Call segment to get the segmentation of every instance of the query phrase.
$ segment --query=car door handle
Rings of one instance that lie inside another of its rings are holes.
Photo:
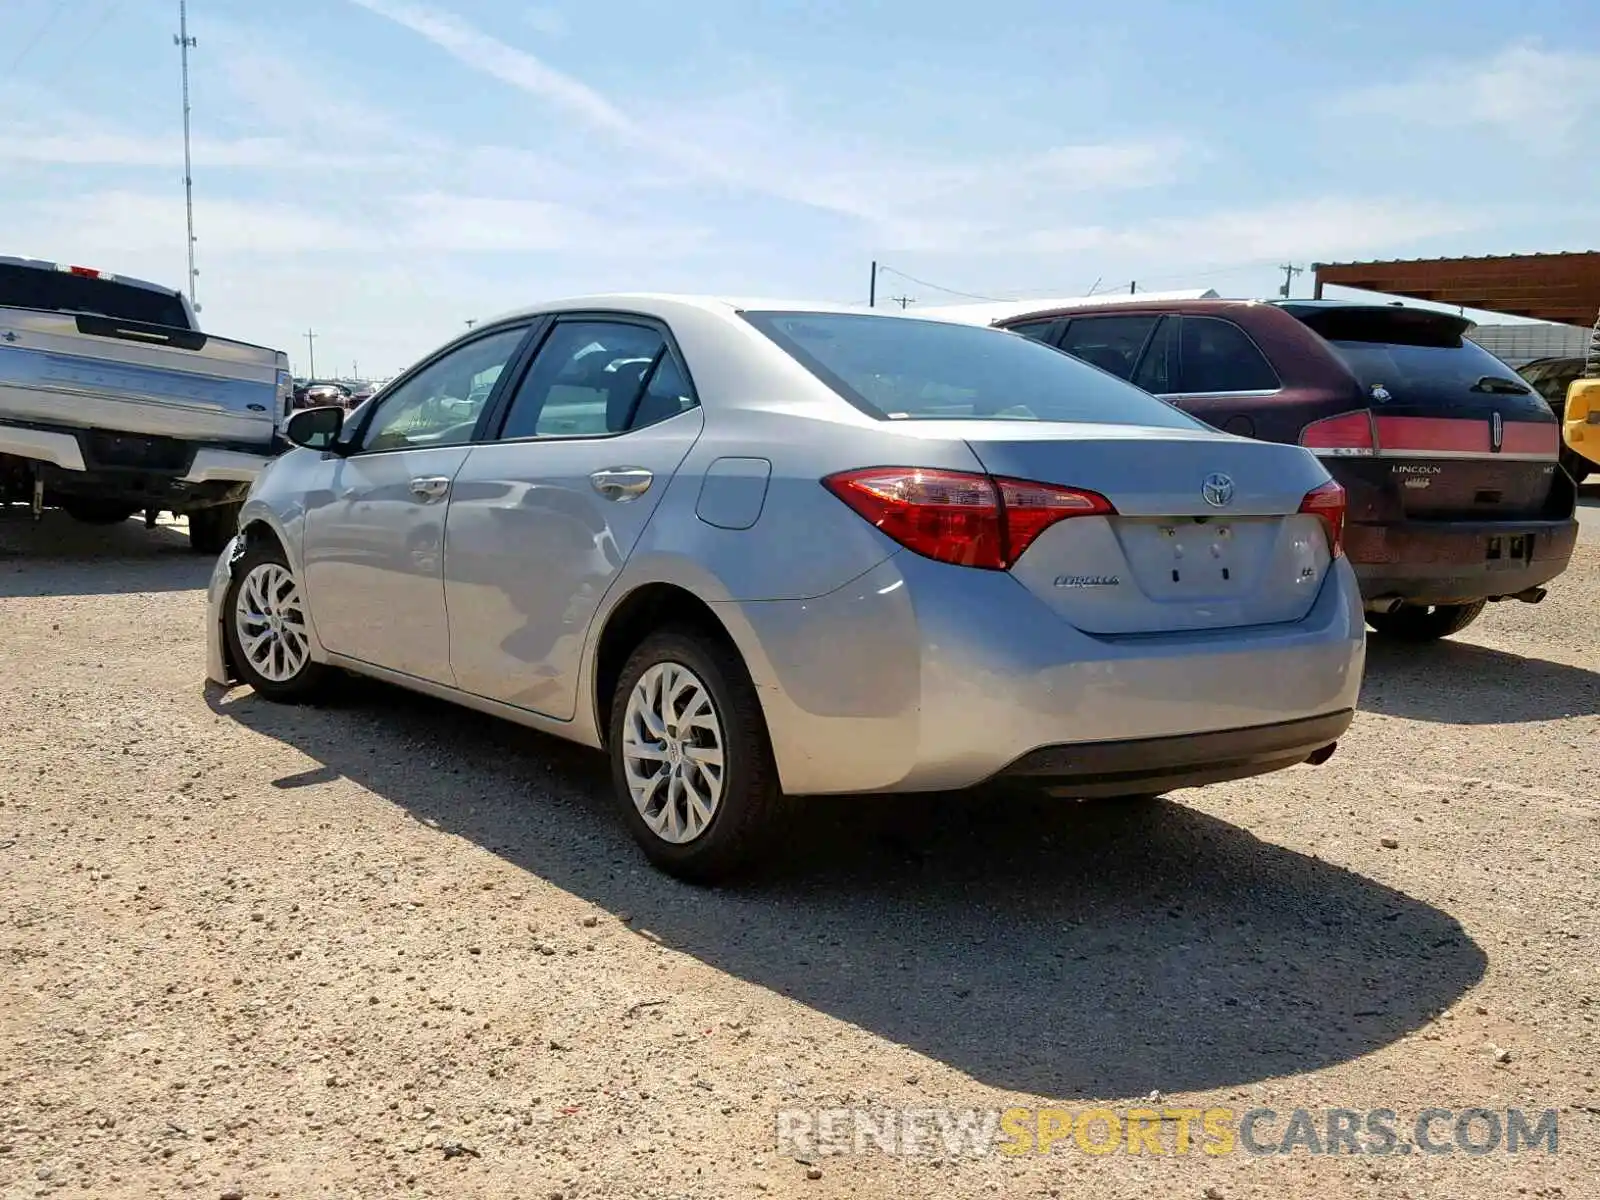
[[[430,500],[442,498],[447,494],[451,480],[447,477],[420,477],[410,480],[410,489],[413,494],[424,500]]]
[[[646,492],[653,483],[653,473],[645,468],[628,467],[602,470],[591,474],[590,479],[597,492],[609,499],[620,501],[631,500]]]

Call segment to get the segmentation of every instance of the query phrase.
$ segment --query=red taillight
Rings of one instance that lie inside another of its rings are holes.
[[[1317,516],[1324,523],[1332,557],[1337,558],[1343,554],[1343,541],[1347,507],[1347,498],[1344,488],[1337,482],[1331,480],[1307,493],[1300,506],[1299,513]]]
[[[904,547],[936,561],[995,570],[1008,570],[1045,529],[1068,517],[1115,513],[1110,501],[1096,493],[1050,484],[964,472],[906,467],[879,467],[840,473],[823,479],[823,484],[857,513]]]
[[[1372,415],[1369,410],[1359,410],[1338,415],[1310,423],[1301,431],[1300,444],[1320,455],[1329,456],[1372,456],[1378,449]]]

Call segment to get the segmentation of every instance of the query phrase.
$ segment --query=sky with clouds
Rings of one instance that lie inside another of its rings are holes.
[[[304,371],[307,328],[315,329],[319,373],[391,374],[473,320],[541,299],[611,290],[669,290],[864,300],[873,258],[886,263],[879,294],[947,304],[973,296],[1077,295],[1098,288],[1213,286],[1226,295],[1271,294],[1285,262],[1600,248],[1600,8],[1590,0],[1457,1],[1357,0],[1318,6],[1263,0],[1146,0],[1138,5],[1021,0],[995,7],[945,0],[611,0],[607,4],[464,0],[191,0],[194,173],[201,321],[209,331],[285,348]],[[67,261],[182,285],[185,266],[176,0],[0,0],[0,253]]]

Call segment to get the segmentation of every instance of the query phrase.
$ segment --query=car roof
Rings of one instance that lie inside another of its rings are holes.
[[[1082,296],[996,301],[972,304],[920,307],[918,312],[920,316],[965,323],[986,324],[1070,309],[1119,307],[1131,304],[1159,304],[1172,302],[1219,298],[1219,293],[1210,289],[1187,289],[1174,291],[1131,293],[1104,293]]]
[[[725,296],[701,294],[640,292],[585,295],[543,302],[503,313],[481,323],[480,327],[551,313],[573,311],[606,311],[647,315],[666,319],[692,311],[733,318],[743,311],[785,311],[865,315],[891,319],[918,319],[922,314],[871,308],[861,305],[809,299]]]
[[[1151,294],[1123,296],[1116,305],[1072,303],[1053,308],[1022,311],[995,319],[1009,322],[1029,318],[1043,319],[1080,315],[1091,311],[1101,312],[1110,306],[1131,312],[1147,311],[1193,313],[1223,312],[1244,309],[1278,308],[1291,313],[1319,310],[1396,308],[1454,318],[1455,314],[1396,301],[1331,299],[1320,300],[1202,297],[1188,296],[1166,297]]]

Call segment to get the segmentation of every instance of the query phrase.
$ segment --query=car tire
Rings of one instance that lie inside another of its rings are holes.
[[[691,883],[708,884],[741,874],[758,864],[774,843],[782,800],[765,720],[754,685],[739,655],[724,639],[696,628],[671,627],[651,634],[630,654],[613,695],[607,742],[616,794],[630,832],[650,861],[665,872]]]
[[[331,673],[328,667],[310,657],[310,634],[299,585],[281,547],[269,540],[250,547],[236,566],[226,594],[223,615],[223,634],[236,676],[265,699],[283,703],[307,703],[324,690]]]
[[[1434,641],[1459,632],[1476,620],[1485,607],[1486,601],[1481,600],[1465,604],[1425,606],[1408,604],[1388,613],[1368,612],[1365,620],[1378,634],[1393,640],[1416,643]]]
[[[68,498],[62,500],[60,506],[72,519],[85,524],[106,526],[119,524],[127,520],[137,511],[135,507],[118,501],[82,498]]]
[[[189,531],[190,547],[193,552],[213,557],[220,554],[238,531],[240,504],[233,503],[213,506],[191,511],[187,516]]]
[[[1560,464],[1572,478],[1575,484],[1582,484],[1588,476],[1592,473],[1593,467],[1589,460],[1563,444],[1560,453]]]

